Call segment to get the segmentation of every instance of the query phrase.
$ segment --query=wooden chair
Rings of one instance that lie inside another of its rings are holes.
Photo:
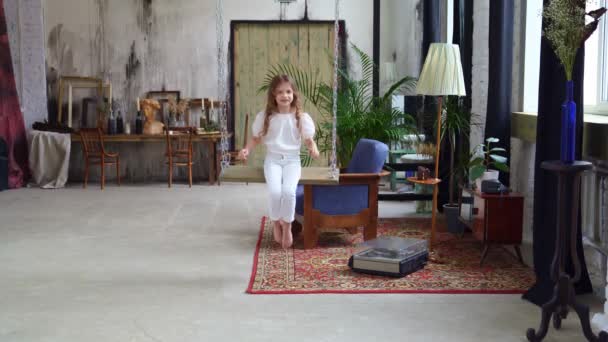
[[[115,153],[107,152],[104,147],[103,135],[100,128],[82,128],[79,130],[84,151],[85,167],[83,188],[86,188],[88,180],[89,170],[90,165],[100,165],[101,169],[101,188],[103,191],[105,184],[105,166],[116,164],[116,175],[118,184],[120,187],[120,171],[119,154]]]
[[[192,175],[193,153],[193,147],[192,140],[194,132],[194,128],[190,127],[166,127],[165,131],[166,139],[166,151],[165,155],[167,159],[166,163],[169,169],[168,183],[168,187],[172,187],[173,169],[174,166],[183,166],[188,168],[188,172],[189,186],[192,187]]]

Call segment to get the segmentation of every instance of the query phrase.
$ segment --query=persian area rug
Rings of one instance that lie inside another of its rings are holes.
[[[533,270],[519,263],[510,247],[503,248],[496,246],[490,249],[483,266],[479,266],[482,245],[469,234],[461,238],[446,232],[437,232],[435,249],[444,263],[428,263],[425,268],[402,278],[395,278],[362,274],[351,271],[347,264],[349,257],[356,251],[362,250],[355,245],[363,241],[361,232],[352,235],[346,231],[327,231],[320,234],[318,247],[304,251],[301,235],[294,237],[294,247],[284,251],[273,239],[271,221],[263,217],[254,257],[252,273],[246,292],[252,294],[364,293],[424,293],[477,294],[516,294],[524,292],[533,285],[535,278]],[[426,238],[430,233],[431,219],[409,218],[407,219],[379,219],[378,228],[378,236],[388,235],[406,238]]]

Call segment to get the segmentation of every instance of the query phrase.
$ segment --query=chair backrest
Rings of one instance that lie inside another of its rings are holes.
[[[388,156],[388,146],[385,144],[379,141],[368,139],[360,139],[356,146],[349,164],[346,171],[348,173],[378,173],[381,171]]]
[[[100,128],[81,128],[79,132],[81,139],[85,156],[100,154],[104,153],[103,139],[103,135]]]
[[[194,131],[194,128],[190,127],[166,127],[165,132],[167,149],[167,153],[171,154],[178,151],[192,151],[192,139]]]

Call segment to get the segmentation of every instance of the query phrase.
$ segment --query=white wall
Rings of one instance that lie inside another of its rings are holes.
[[[44,0],[46,44],[49,67],[57,68],[61,74],[91,75],[111,80],[115,96],[119,102],[140,96],[148,90],[171,89],[181,89],[183,97],[217,97],[217,59],[216,36],[216,1],[183,0],[177,5],[170,1],[120,0]],[[348,40],[371,55],[372,51],[372,1],[366,0],[341,1],[340,18],[345,20]],[[230,20],[279,20],[281,15],[281,5],[274,1],[261,1],[224,0],[223,5],[223,35],[226,54],[230,33]],[[325,0],[309,0],[308,5],[309,20],[334,20],[334,2]],[[285,20],[301,20],[304,15],[304,0],[299,0],[285,7]],[[126,71],[133,44],[133,61],[139,61],[140,66],[127,78]],[[134,104],[131,100],[128,106],[132,114]]]
[[[475,0],[473,6],[473,40],[472,73],[472,87],[471,91],[472,103],[472,113],[478,115],[478,119],[481,124],[477,129],[472,130],[470,137],[470,145],[472,149],[477,145],[483,141],[483,136],[485,128],[485,123],[487,103],[489,72],[489,53],[488,49],[489,43],[489,12],[490,0]]]
[[[120,104],[127,121],[134,118],[134,99],[150,90],[179,89],[184,97],[218,97],[216,18],[216,0],[188,0],[172,1],[150,0],[40,0],[44,8],[45,41],[49,74],[96,76],[112,81],[114,99]],[[418,76],[420,65],[420,46],[417,42],[422,40],[421,12],[418,8],[418,1],[403,1],[391,0],[391,14],[382,20],[395,29],[389,43],[393,45],[400,74]],[[305,0],[300,0],[285,6],[283,12],[280,4],[273,0],[223,0],[223,28],[224,50],[226,54],[230,35],[230,21],[235,20],[279,20],[284,13],[284,20],[303,20],[305,11]],[[339,18],[345,21],[348,44],[354,44],[371,56],[373,52],[373,0],[341,0]],[[335,16],[335,3],[331,0],[308,0],[308,20],[333,20]],[[143,172],[141,167],[125,165],[134,179],[150,179],[164,175],[164,164],[148,165]],[[137,151],[124,151],[131,147],[120,145],[121,155],[142,154]],[[351,60],[351,72],[360,75],[359,63]],[[57,97],[56,89],[52,89],[51,97]],[[147,155],[158,151],[141,152]]]
[[[396,75],[396,80],[406,76],[418,77],[420,72],[421,64],[421,53],[423,33],[423,27],[422,18],[423,14],[422,1],[384,0],[380,2],[381,9],[380,46],[380,63],[391,62],[395,63]],[[381,71],[380,76],[380,80],[381,90],[386,83],[385,77]]]
[[[17,91],[19,95],[19,101],[24,117],[25,129],[31,128],[32,122],[41,121],[47,118],[46,82],[44,49],[43,40],[44,35],[42,5],[40,0],[5,0],[4,2],[7,25]]]

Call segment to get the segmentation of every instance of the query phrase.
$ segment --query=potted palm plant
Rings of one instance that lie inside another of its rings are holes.
[[[441,138],[442,142],[447,136],[449,143],[449,153],[450,157],[449,172],[449,202],[443,205],[443,212],[446,218],[448,230],[453,233],[463,233],[464,226],[458,221],[459,213],[459,207],[455,200],[454,191],[458,188],[455,180],[465,180],[466,167],[455,167],[455,155],[457,150],[462,155],[463,146],[468,139],[472,128],[479,125],[474,114],[469,109],[462,105],[460,99],[456,96],[449,96],[447,98],[442,116]],[[464,165],[461,156],[461,161],[460,165]]]
[[[416,84],[416,78],[407,76],[400,79],[390,86],[382,96],[372,96],[373,75],[378,68],[369,56],[354,45],[351,47],[361,63],[362,79],[355,79],[345,70],[339,69],[339,84],[337,98],[337,125],[336,129],[337,141],[336,151],[338,163],[343,166],[348,164],[357,143],[361,138],[368,138],[384,142],[388,144],[400,140],[404,135],[416,132],[415,120],[411,115],[402,112],[392,107],[392,96],[397,90],[406,91],[413,90]],[[288,74],[293,78],[300,91],[307,101],[317,108],[324,119],[317,122],[317,129],[316,140],[321,152],[331,151],[332,145],[333,88],[328,84],[321,81],[318,74],[309,72],[290,64],[280,64],[270,68],[260,91],[266,91],[272,78],[278,74]]]

